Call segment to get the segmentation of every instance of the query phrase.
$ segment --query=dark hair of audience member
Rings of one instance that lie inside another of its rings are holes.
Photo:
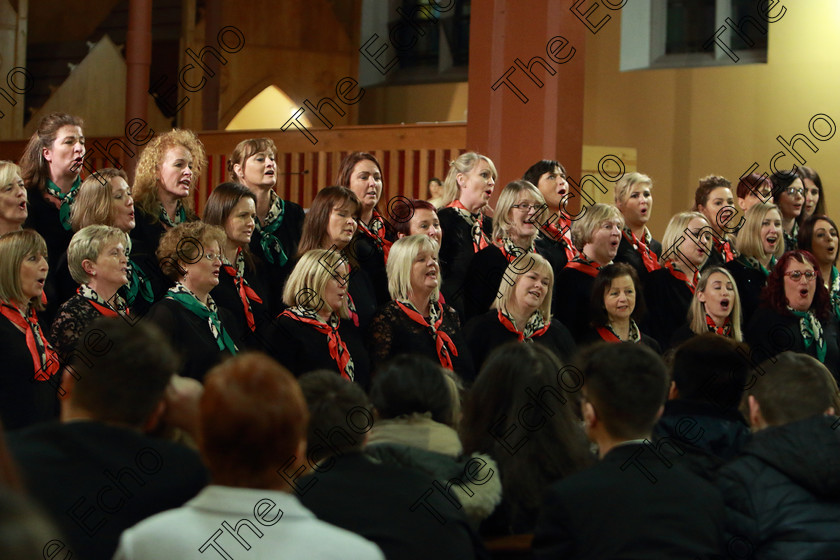
[[[766,284],[761,293],[761,302],[781,315],[790,315],[791,313],[788,309],[788,302],[785,295],[784,274],[791,260],[812,265],[817,276],[816,280],[815,293],[811,308],[821,321],[827,320],[831,312],[830,307],[830,297],[824,283],[819,266],[814,257],[808,251],[794,250],[783,254],[769,274]]]
[[[304,374],[298,380],[310,413],[310,420],[307,439],[308,445],[307,456],[311,464],[329,457],[331,451],[340,454],[362,451],[366,438],[367,430],[360,432],[349,427],[358,424],[355,419],[356,415],[372,418],[371,405],[363,389],[356,383],[349,382],[332,371],[320,370]],[[329,437],[335,430],[339,430],[343,438]],[[328,436],[330,444],[329,449],[320,442]]]
[[[229,359],[213,368],[205,378],[204,389],[199,406],[200,412],[198,446],[214,483],[228,486],[258,488],[275,488],[283,485],[283,479],[275,472],[291,461],[304,459],[297,456],[300,444],[305,438],[310,414],[298,383],[286,368],[262,353],[246,352]]]
[[[424,357],[413,355],[400,355],[389,361],[380,368],[373,382],[370,392],[370,399],[380,419],[390,419],[409,414],[430,412],[434,421],[450,426],[454,425],[457,394],[454,394],[451,382],[446,379],[446,373],[439,365]]]
[[[61,534],[46,514],[24,496],[16,492],[12,492],[5,488],[0,488],[0,558],[13,560],[22,559],[48,558],[46,551],[47,544],[55,540],[57,544],[64,544]],[[62,558],[70,558],[73,553],[66,553]],[[58,549],[59,554],[65,549]]]
[[[168,341],[157,327],[145,320],[132,325],[122,319],[112,318],[99,318],[88,326],[79,339],[78,352],[73,353],[67,371],[76,378],[71,395],[73,406],[82,409],[99,421],[118,423],[140,428],[158,405],[170,380],[178,365],[178,358]]]
[[[678,347],[673,355],[672,378],[678,391],[680,399],[716,405],[721,409],[737,409],[741,400],[749,369],[749,363],[742,357],[748,355],[747,347],[729,338],[710,333],[706,333],[691,338]]]
[[[522,179],[528,181],[537,187],[539,185],[539,181],[543,174],[548,173],[554,173],[558,167],[565,176],[566,171],[563,165],[559,161],[543,159],[534,164],[527,169],[523,175]]]
[[[394,229],[397,234],[401,234],[406,236],[411,235],[410,228],[410,223],[415,211],[419,209],[431,210],[436,213],[437,209],[434,205],[424,200],[414,199],[405,204],[394,204],[392,208],[389,208]]]
[[[771,426],[782,425],[825,413],[827,409],[834,406],[835,399],[834,388],[828,379],[831,375],[820,362],[808,355],[787,351],[779,354],[773,359],[765,361],[757,368],[756,372],[762,372],[757,380],[745,393],[754,397],[760,407],[761,414],[766,423]]]
[[[660,407],[664,404],[667,391],[667,376],[664,363],[656,353],[644,344],[624,343],[598,343],[583,351],[576,363],[585,378],[584,389],[585,397],[593,406],[608,433],[614,438],[629,440],[648,436],[657,420]]]
[[[613,281],[618,278],[629,276],[633,282],[635,294],[635,306],[631,317],[638,322],[644,315],[646,309],[643,292],[637,272],[633,267],[626,263],[613,263],[600,269],[593,283],[590,304],[590,315],[592,325],[598,327],[607,325],[610,321],[605,307],[604,300],[606,293],[610,288]]]
[[[466,396],[459,430],[465,453],[487,453],[496,461],[500,467],[504,499],[508,503],[510,519],[534,516],[542,503],[546,486],[589,465],[592,460],[588,444],[574,409],[574,398],[558,386],[558,378],[562,377],[565,383],[573,386],[583,381],[580,373],[572,366],[565,367],[551,351],[539,344],[524,344],[513,342],[501,346],[491,353]],[[510,446],[516,447],[526,433],[528,441],[514,452]],[[526,431],[521,427],[526,423],[540,428]],[[539,395],[540,405],[535,406],[533,395]]]

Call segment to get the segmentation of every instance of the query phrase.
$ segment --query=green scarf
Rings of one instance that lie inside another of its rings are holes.
[[[220,351],[228,350],[232,355],[236,355],[238,350],[232,339],[221,323],[213,300],[208,295],[208,306],[203,305],[188,289],[182,287],[178,291],[178,285],[168,292],[166,297],[180,303],[188,310],[203,319],[207,319],[212,333]]]
[[[804,342],[805,348],[809,349],[812,345],[816,345],[816,357],[821,363],[825,363],[826,349],[826,344],[823,335],[822,325],[816,316],[813,311],[798,311],[788,307],[792,314],[799,318],[800,329]]]
[[[257,232],[260,236],[259,242],[266,260],[270,263],[274,265],[276,255],[279,266],[283,266],[287,263],[288,258],[284,251],[281,242],[274,234],[282,224],[284,215],[285,205],[284,201],[272,191],[271,193],[272,203],[269,211],[266,217],[265,225],[261,225],[257,220]]]
[[[82,183],[81,177],[77,176],[73,183],[69,192],[63,193],[55,183],[48,179],[46,188],[48,192],[60,201],[61,205],[59,211],[59,217],[63,227],[67,231],[71,230],[71,225],[70,221],[71,209],[73,203],[76,195]]]

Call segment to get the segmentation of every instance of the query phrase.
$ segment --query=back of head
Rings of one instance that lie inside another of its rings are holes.
[[[665,400],[667,385],[666,367],[660,357],[644,344],[624,343],[599,343],[590,347],[581,354],[578,366],[584,377],[584,396],[593,406],[604,427],[613,438],[627,440],[648,437],[658,417],[659,410]]]
[[[446,425],[454,425],[457,395],[451,383],[447,380],[445,371],[437,364],[424,357],[412,355],[401,355],[391,360],[381,367],[374,379],[370,393],[371,401],[381,419],[388,419],[415,414],[431,413],[433,420]]]
[[[65,546],[57,529],[45,514],[22,495],[4,488],[0,488],[0,558],[9,559],[16,559],[47,558],[47,547],[51,544],[60,545],[53,557],[58,557]],[[70,559],[72,553],[65,556]]]
[[[722,409],[737,409],[742,396],[748,373],[748,362],[743,358],[749,354],[744,346],[729,338],[710,333],[706,333],[691,338],[676,349],[673,361],[673,373],[672,378],[679,392],[679,399],[712,404]]]
[[[347,381],[332,371],[320,370],[304,374],[298,380],[310,413],[310,420],[307,437],[308,445],[307,456],[311,464],[323,460],[333,454],[337,455],[362,450],[367,433],[372,425],[372,415],[368,398],[364,391],[358,384]],[[336,431],[342,435],[341,439],[332,436]]]
[[[100,318],[91,323],[82,334],[75,351],[67,357],[69,372],[76,378],[70,398],[73,406],[85,411],[95,420],[141,427],[158,405],[177,365],[177,356],[160,330],[148,321],[141,321],[132,325],[122,319],[112,318]]]
[[[756,370],[758,377],[754,384],[744,392],[748,395],[753,396],[759,405],[763,419],[770,426],[782,425],[825,413],[833,404],[833,389],[829,379],[831,374],[820,362],[808,355],[786,351],[762,363]]]
[[[305,440],[309,415],[303,395],[297,382],[287,369],[262,353],[242,353],[213,368],[206,377],[204,391],[200,403],[199,436],[199,449],[215,483],[230,486],[257,488],[282,488],[285,483],[275,470],[298,458],[299,445]]]

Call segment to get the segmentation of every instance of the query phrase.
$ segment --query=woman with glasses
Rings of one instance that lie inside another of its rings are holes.
[[[210,293],[219,283],[220,270],[222,265],[222,248],[226,243],[225,231],[216,226],[210,226],[200,222],[190,222],[175,226],[165,233],[158,246],[157,255],[163,271],[175,284],[150,310],[147,317],[167,335],[175,348],[180,351],[182,360],[180,375],[202,381],[207,371],[224,358],[236,354],[238,350],[236,343],[242,333],[230,332],[237,320],[225,309],[218,309]]]
[[[757,364],[784,351],[806,353],[823,363],[836,378],[840,372],[840,348],[838,344],[837,320],[831,310],[829,294],[824,284],[818,263],[809,252],[797,250],[784,253],[768,277],[767,285],[762,294],[762,304],[754,314],[747,327],[745,337],[751,348],[751,359]]]
[[[574,222],[572,234],[575,245],[581,253],[557,274],[557,285],[554,293],[558,300],[557,315],[561,322],[566,325],[579,342],[585,334],[591,321],[589,306],[594,281],[600,269],[612,262],[617,253],[624,225],[624,220],[618,209],[613,206],[601,203],[596,203],[586,209],[582,217]]]
[[[626,173],[615,185],[615,204],[621,213],[625,221],[621,240],[615,261],[628,263],[635,269],[640,279],[644,282],[649,274],[661,267],[658,259],[662,253],[662,245],[653,238],[647,226],[652,211],[653,199],[651,192],[652,188],[652,180],[646,175],[636,172]]]
[[[798,248],[797,239],[799,227],[798,219],[803,209],[805,200],[804,195],[805,191],[802,181],[797,174],[789,171],[775,172],[771,177],[774,196],[773,201],[778,207],[782,215],[785,251],[791,251]]]
[[[467,320],[485,313],[490,309],[497,296],[502,282],[515,283],[516,277],[503,280],[508,265],[528,254],[537,252],[535,245],[535,240],[539,233],[538,225],[532,220],[539,209],[543,207],[545,201],[538,189],[529,182],[520,180],[509,183],[500,194],[493,219],[493,244],[479,251],[473,259],[467,272],[464,285],[465,313]]]

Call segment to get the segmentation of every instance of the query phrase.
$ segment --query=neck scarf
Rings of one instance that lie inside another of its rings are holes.
[[[689,280],[686,274],[680,270],[675,262],[670,260],[666,260],[663,265],[664,268],[668,270],[673,277],[685,283],[693,295],[695,291],[699,277],[700,271],[696,267],[691,281]]]
[[[179,199],[176,203],[175,219],[174,220],[170,217],[162,204],[159,217],[160,221],[170,228],[174,227],[179,224],[187,221],[186,209]]]
[[[548,211],[548,206],[542,206],[532,220],[539,225],[541,231],[548,237],[561,244],[564,250],[566,257],[568,263],[579,255],[579,253],[572,243],[571,234],[571,220],[565,217],[561,214],[552,214],[548,219],[542,220],[541,213]]]
[[[716,324],[715,320],[707,313],[705,315],[707,328],[709,332],[717,334],[729,338],[733,338],[733,329],[730,317],[726,317],[723,325],[719,327]]]
[[[266,260],[271,264],[277,263],[279,266],[283,266],[288,262],[288,258],[279,239],[274,233],[282,226],[285,209],[285,202],[272,190],[269,195],[270,197],[270,207],[264,224],[260,224],[259,220],[256,221],[256,231],[260,237],[259,242]]]
[[[583,272],[593,278],[597,276],[600,266],[593,261],[591,261],[582,253],[577,257],[568,263],[566,267]]]
[[[369,224],[364,224],[360,219],[358,223],[359,231],[370,238],[375,241],[377,247],[384,252],[386,263],[390,250],[393,243],[386,238],[386,233],[385,222],[381,215],[374,208],[371,220]]]
[[[624,237],[641,256],[645,267],[649,273],[660,268],[661,266],[655,253],[650,248],[650,244],[652,237],[646,226],[643,238],[639,239],[630,229],[625,227],[622,233]]]
[[[129,258],[128,265],[128,278],[129,282],[125,288],[127,306],[132,306],[137,300],[138,295],[144,300],[149,303],[154,303],[154,294],[150,282],[143,272],[141,268],[137,265]]]
[[[827,351],[826,344],[823,334],[823,329],[819,320],[816,316],[813,311],[809,310],[804,312],[795,310],[788,306],[788,310],[795,316],[799,318],[800,327],[800,331],[803,338],[805,348],[808,349],[815,345],[816,357],[821,363],[825,363],[826,351]]]
[[[546,333],[550,325],[550,321],[546,322],[541,311],[537,310],[532,314],[527,321],[523,330],[519,331],[516,327],[512,316],[500,309],[498,312],[498,321],[509,331],[516,334],[519,342],[533,342],[533,338],[541,336]]]
[[[236,289],[242,303],[245,316],[248,327],[254,333],[256,326],[251,305],[251,301],[262,304],[264,302],[260,297],[248,284],[244,277],[245,259],[241,247],[236,250],[235,265],[230,264],[223,256],[222,271],[232,277]]]
[[[411,319],[415,322],[427,328],[435,339],[437,354],[441,365],[447,369],[453,370],[452,355],[458,357],[458,352],[456,347],[448,334],[442,331],[441,328],[443,317],[443,312],[438,303],[433,301],[430,302],[430,318],[428,321],[419,313],[411,302],[406,300],[399,300],[395,302],[400,309]]]
[[[484,218],[482,213],[473,214],[469,212],[459,200],[456,200],[447,205],[447,208],[454,208],[463,219],[470,225],[472,238],[474,247],[474,253],[490,245],[490,239],[483,231],[482,226]]]
[[[59,210],[59,217],[63,227],[67,231],[71,230],[70,216],[71,212],[71,208],[82,182],[79,174],[72,184],[71,188],[67,193],[63,193],[58,186],[49,179],[47,181],[47,192],[53,196],[61,202]]]
[[[311,326],[318,332],[327,336],[330,356],[336,363],[341,376],[350,381],[354,381],[354,366],[352,358],[338,331],[340,319],[334,312],[330,315],[328,323],[324,323],[314,311],[296,305],[284,311],[280,315]]]
[[[798,248],[798,238],[799,224],[795,219],[790,233],[787,233],[783,228],[783,233],[785,241],[786,246],[786,250],[794,250]]]
[[[216,305],[212,298],[208,295],[207,305],[201,303],[193,293],[181,283],[176,283],[176,285],[167,292],[166,298],[174,300],[178,302],[191,312],[200,318],[207,320],[210,331],[216,341],[219,351],[227,350],[234,356],[238,350],[232,339],[220,321]]]
[[[721,241],[716,237],[713,237],[713,241],[714,249],[721,254],[721,255],[725,264],[735,259],[735,254],[732,248],[729,240]]]
[[[524,250],[516,245],[509,237],[504,237],[496,240],[494,245],[500,249],[508,262],[508,263],[512,263],[518,258],[528,253],[536,253],[536,249],[533,241],[528,249]]]
[[[769,276],[770,270],[775,266],[776,260],[775,256],[771,256],[771,258],[768,264],[770,268],[768,268],[761,264],[759,260],[753,257],[749,257],[742,254],[738,259],[746,266],[755,270],[760,271],[764,274],[765,277]]]
[[[622,340],[616,333],[611,324],[605,325],[596,329],[600,337],[607,342],[622,342]],[[630,318],[630,324],[627,342],[637,343],[641,343],[641,334],[634,320]]]
[[[130,316],[130,312],[124,300],[117,292],[111,301],[105,300],[87,284],[81,284],[77,291],[80,296],[86,299],[88,303],[104,317],[116,318],[121,316],[126,317]]]
[[[33,361],[34,381],[46,381],[60,371],[60,364],[58,356],[44,336],[40,327],[35,309],[29,304],[27,315],[23,314],[19,308],[6,302],[0,302],[0,313],[24,332],[27,346]]]
[[[840,319],[840,275],[837,268],[833,266],[831,271],[829,284],[828,288],[830,297],[831,304],[836,316]]]

